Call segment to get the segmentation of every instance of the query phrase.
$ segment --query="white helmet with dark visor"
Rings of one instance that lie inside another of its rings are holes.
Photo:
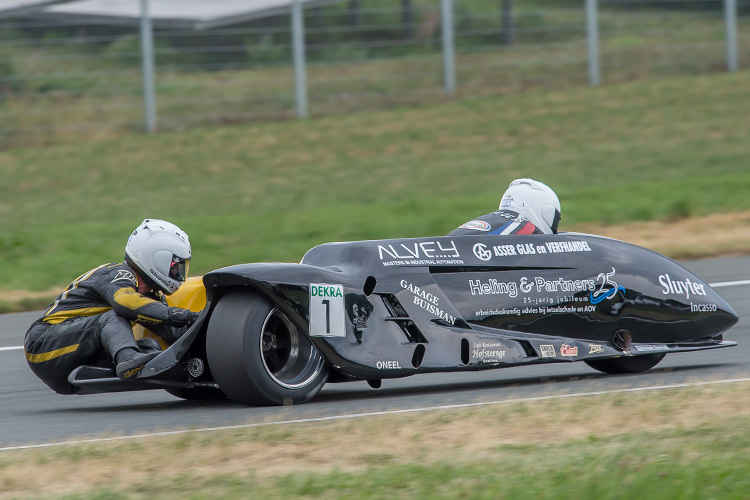
[[[176,291],[187,278],[191,256],[191,247],[187,234],[174,224],[163,220],[153,219],[145,219],[135,230],[129,238],[126,246],[125,257],[129,265],[135,269],[151,288],[170,295]]]
[[[504,194],[499,207],[501,209],[510,209],[518,212],[546,234],[556,234],[561,218],[561,207],[558,197],[552,189],[542,182],[526,178],[513,180]]]

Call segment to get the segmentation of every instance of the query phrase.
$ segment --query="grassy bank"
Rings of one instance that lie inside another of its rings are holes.
[[[35,496],[39,498],[248,498],[379,498],[630,498],[743,499],[750,490],[750,437],[746,432],[750,419],[750,383],[741,382],[732,384],[513,403],[408,415],[370,417],[331,422],[256,427],[216,432],[196,432],[175,436],[5,452],[0,452],[0,498]]]
[[[87,137],[116,137],[137,133],[144,125],[138,38],[130,26],[47,26],[15,20],[0,21],[0,149],[22,145],[44,145]],[[306,30],[310,114],[318,116],[387,109],[403,105],[435,103],[445,100],[442,77],[440,1],[413,2],[412,33],[404,32],[401,0],[359,0],[360,21],[353,27],[348,3],[335,2],[317,9],[307,9]],[[160,128],[173,131],[198,126],[294,117],[294,81],[288,17],[281,16],[217,30],[155,30],[156,98]],[[586,11],[579,0],[528,0],[513,3],[513,41],[505,40],[500,1],[463,0],[454,4],[457,90],[459,97],[516,94],[530,88],[584,86],[587,81]],[[726,46],[720,2],[606,2],[598,9],[602,79],[608,83],[690,74],[725,72]],[[738,41],[739,67],[750,65],[750,41],[740,35]],[[738,20],[738,32],[745,33],[750,23],[743,10]]]
[[[750,169],[745,167],[750,150],[746,127],[750,108],[750,73],[677,78],[600,87],[465,100],[430,107],[283,123],[267,123],[91,141],[40,148],[19,148],[0,153],[0,290],[42,290],[66,285],[73,277],[102,262],[120,259],[129,232],[146,216],[173,220],[190,234],[195,256],[191,271],[199,273],[230,264],[252,261],[298,261],[308,248],[327,241],[444,234],[471,217],[494,209],[510,178],[529,175],[553,185],[563,202],[563,230],[589,223],[612,225],[635,221],[672,221],[689,217],[750,210]]]

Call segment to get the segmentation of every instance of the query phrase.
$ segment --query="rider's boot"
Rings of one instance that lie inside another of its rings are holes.
[[[111,356],[115,363],[115,371],[119,379],[127,380],[135,377],[148,361],[158,356],[159,352],[141,353],[138,348],[129,321],[117,315],[112,311],[103,314],[104,323],[100,332],[100,339],[104,348]]]
[[[128,380],[134,378],[148,362],[158,356],[160,352],[155,352],[143,353],[133,348],[128,347],[121,350],[117,353],[115,358],[116,366],[115,371],[118,377],[123,380]]]

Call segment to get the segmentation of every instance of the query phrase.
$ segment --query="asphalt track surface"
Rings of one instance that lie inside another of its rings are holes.
[[[21,346],[24,333],[39,312],[0,315],[0,449],[104,437],[141,434],[343,416],[367,413],[508,400],[634,388],[645,388],[710,380],[715,381],[750,377],[750,256],[687,262],[683,263],[716,289],[734,308],[741,319],[723,338],[740,342],[737,347],[690,353],[670,354],[655,368],[647,372],[631,375],[607,375],[597,372],[581,362],[509,368],[479,372],[419,375],[402,379],[383,380],[382,389],[372,389],[364,382],[329,384],[311,401],[303,405],[282,407],[254,408],[227,401],[200,403],[181,400],[161,390],[81,396],[60,396],[51,391],[34,376],[26,364]]]

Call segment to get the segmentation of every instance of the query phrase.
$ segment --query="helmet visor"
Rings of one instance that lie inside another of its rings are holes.
[[[559,223],[561,219],[561,215],[560,211],[556,210],[555,211],[554,218],[551,227],[553,234],[557,234],[558,233],[558,229]]]
[[[178,281],[183,282],[185,281],[188,275],[190,259],[184,259],[177,256],[173,255],[170,267],[169,273],[169,277]]]

